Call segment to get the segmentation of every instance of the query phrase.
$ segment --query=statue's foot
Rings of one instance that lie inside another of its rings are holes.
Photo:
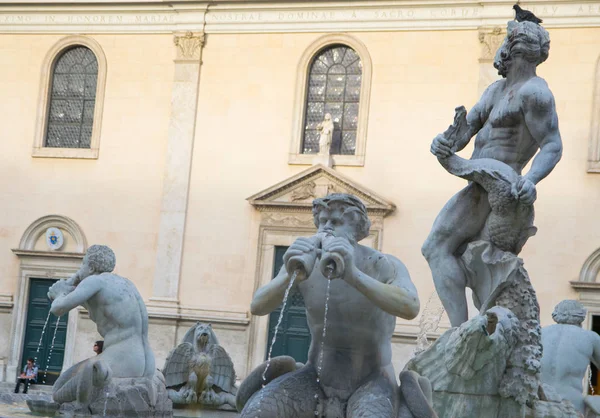
[[[401,403],[398,418],[411,418],[415,417],[430,418],[436,418],[438,417],[433,408],[432,389],[429,380],[412,371],[403,371],[400,375],[400,379]]]
[[[356,390],[348,400],[346,418],[397,418],[398,392],[398,388],[395,382],[393,383],[382,374],[374,373],[369,380]]]

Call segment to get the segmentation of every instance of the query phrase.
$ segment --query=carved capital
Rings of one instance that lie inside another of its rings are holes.
[[[205,40],[205,33],[200,33],[187,32],[183,35],[174,35],[174,43],[177,48],[177,53],[176,60],[188,60],[193,61],[200,60],[202,48]]]
[[[479,39],[481,47],[480,61],[484,62],[488,62],[493,61],[497,50],[501,45],[506,35],[505,29],[501,27],[493,27],[491,28],[479,28]]]

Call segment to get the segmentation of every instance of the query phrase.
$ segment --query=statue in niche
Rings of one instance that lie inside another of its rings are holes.
[[[90,319],[96,323],[98,332],[104,339],[103,352],[73,366],[59,376],[53,387],[53,400],[59,404],[75,402],[82,413],[111,416],[137,416],[143,413],[148,417],[171,415],[172,405],[167,395],[162,373],[155,368],[155,359],[148,340],[148,316],[143,299],[131,281],[112,273],[116,260],[114,252],[107,246],[93,245],[87,251],[80,268],[70,279],[57,281],[49,290],[48,296],[52,302],[51,312],[59,317],[81,305],[88,310]]]
[[[256,292],[250,308],[254,315],[267,315],[281,304],[286,290],[295,276],[294,286],[303,295],[312,340],[306,365],[299,367],[292,357],[277,357],[255,369],[241,385],[237,397],[237,404],[243,418],[309,418],[313,417],[344,418],[372,417],[387,418],[437,417],[431,407],[431,388],[428,381],[411,372],[402,372],[399,391],[391,358],[392,353],[391,340],[397,317],[412,319],[419,313],[419,302],[417,293],[406,268],[398,259],[357,243],[369,234],[370,223],[365,205],[356,197],[348,194],[333,194],[313,200],[313,213],[317,234],[309,238],[298,238],[284,255],[284,264],[275,278]],[[323,336],[326,303],[328,308],[326,336]],[[330,299],[326,302],[328,281],[330,286]],[[401,402],[402,395],[407,402]]]
[[[333,138],[333,134],[335,127],[330,113],[326,113],[323,121],[319,123],[316,127],[320,134],[319,141],[319,155],[330,155],[330,150]]]
[[[170,352],[166,360],[163,370],[170,399],[176,404],[197,404],[201,406],[210,408],[235,409],[236,376],[232,360],[223,347],[219,343],[211,325],[198,322],[186,332],[182,343]]]
[[[550,386],[563,398],[571,402],[578,411],[583,414],[588,404],[587,417],[592,415],[589,410],[598,410],[600,396],[583,396],[582,381],[591,362],[600,367],[600,336],[596,332],[582,329],[581,325],[586,316],[586,310],[580,302],[573,300],[564,300],[555,307],[552,316],[556,324],[542,328],[542,343],[544,348],[541,373],[543,383]]]

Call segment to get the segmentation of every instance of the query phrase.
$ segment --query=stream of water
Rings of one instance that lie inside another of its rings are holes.
[[[267,372],[270,366],[271,362],[272,355],[272,351],[276,341],[278,331],[282,321],[288,298],[291,290],[298,274],[298,269],[292,275],[292,276],[284,294],[282,306],[274,332],[269,349],[267,359],[267,364],[263,372],[262,377],[262,388],[266,385]],[[260,406],[265,392],[261,389],[260,393],[258,414],[259,412],[259,416],[261,412]]]
[[[44,372],[43,382],[45,385],[46,381],[48,368],[52,354],[55,343],[55,340],[60,320],[60,317],[57,317],[52,340],[49,352],[46,363],[46,366]]]
[[[323,325],[323,329],[318,362],[317,369],[317,374],[316,381],[318,387],[320,384],[321,374],[323,366],[324,349],[324,345],[326,337],[327,331],[327,325],[328,309],[330,296],[330,292],[333,270],[328,269],[326,279],[327,277],[327,286],[325,302],[325,307]],[[315,416],[319,416],[320,415],[318,399],[318,394],[313,395],[317,401],[316,408],[314,412]]]
[[[51,312],[49,311],[42,330],[39,341],[35,356],[34,357],[34,366],[37,365],[38,357],[39,357],[39,353],[48,323],[50,318]],[[30,383],[29,379],[28,381],[27,379],[27,389],[29,389]]]

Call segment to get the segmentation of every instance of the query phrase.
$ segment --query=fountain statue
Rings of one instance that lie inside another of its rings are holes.
[[[535,21],[508,21],[507,36],[497,52],[494,65],[503,78],[490,86],[467,115],[464,107],[457,108],[453,125],[433,140],[431,151],[448,172],[469,181],[468,185],[447,203],[436,220],[423,247],[423,253],[429,263],[436,288],[453,326],[433,347],[412,359],[407,367],[430,379],[433,385],[434,406],[440,417],[476,416],[482,418],[518,416],[573,417],[578,416],[568,405],[553,401],[540,385],[542,349],[537,297],[519,254],[529,237],[535,234],[533,204],[536,198],[536,184],[550,173],[561,158],[562,145],[553,95],[544,80],[536,75],[536,67],[547,59],[550,41],[548,32]],[[481,315],[467,322],[466,286],[473,290],[473,300]],[[465,146],[477,134],[471,159],[467,160],[454,154]],[[522,176],[522,169],[533,158],[530,170]],[[435,350],[445,355],[433,355]],[[448,373],[453,376],[441,378]]]
[[[550,386],[563,398],[571,402],[578,411],[588,417],[596,415],[600,405],[600,396],[583,396],[582,382],[591,361],[600,367],[600,337],[596,332],[582,329],[581,325],[586,316],[586,310],[580,302],[573,300],[564,300],[556,306],[552,315],[556,324],[542,328],[542,341],[544,348],[541,373],[542,382]]]
[[[53,400],[77,416],[148,417],[172,416],[172,404],[168,397],[162,373],[155,368],[155,359],[148,340],[148,316],[145,305],[134,284],[128,280],[112,273],[116,260],[113,251],[107,246],[93,245],[87,251],[80,268],[70,279],[57,281],[49,290],[48,296],[52,302],[51,312],[59,317],[80,306],[87,308],[91,320],[96,323],[98,332],[104,339],[103,353],[76,364],[60,375],[53,387]]]
[[[235,395],[237,391],[235,386],[236,376],[232,360],[224,348],[220,345],[211,325],[198,322],[187,331],[181,344],[171,351],[167,357],[163,371],[169,396],[174,404],[190,405],[207,408],[215,408],[227,410],[236,410]]]
[[[251,373],[241,385],[236,398],[242,418],[307,418],[312,417],[345,418],[369,417],[384,418],[436,417],[430,402],[431,389],[428,381],[412,372],[403,372],[399,391],[391,358],[391,339],[397,317],[412,319],[419,313],[419,302],[417,293],[406,268],[398,259],[357,243],[369,235],[370,224],[364,204],[354,196],[346,194],[331,194],[313,201],[314,222],[318,229],[317,234],[309,238],[298,238],[285,253],[283,266],[275,278],[255,293],[251,308],[253,315],[267,315],[285,302],[291,288],[295,286],[303,296],[312,340],[306,365],[299,367],[291,357],[270,358]]]

